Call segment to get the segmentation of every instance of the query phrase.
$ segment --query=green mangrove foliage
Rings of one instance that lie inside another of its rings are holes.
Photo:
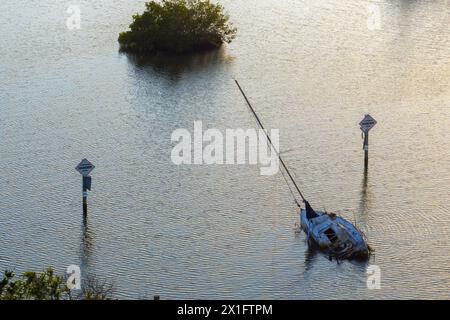
[[[55,274],[51,267],[41,272],[28,271],[17,277],[13,271],[5,271],[2,278],[0,278],[0,300],[108,300],[112,299],[113,289],[113,285],[105,281],[101,281],[94,277],[89,277],[84,281],[81,292],[73,294],[68,287],[66,278]]]
[[[54,274],[53,268],[49,268],[41,273],[31,272],[25,272],[18,279],[13,271],[5,271],[3,277],[0,281],[0,300],[59,300],[69,295],[70,291],[66,285],[63,277]]]
[[[118,40],[122,51],[143,54],[152,54],[157,52],[184,53],[218,48],[224,43],[229,43],[234,39],[236,32],[229,21],[229,17],[224,11],[223,7],[208,0],[165,0],[161,1],[153,1],[146,3],[146,10],[141,14],[133,15],[133,23],[129,26],[130,30],[120,33]]]

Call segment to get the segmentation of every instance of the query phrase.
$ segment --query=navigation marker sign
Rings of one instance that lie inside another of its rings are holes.
[[[377,121],[372,117],[368,114],[366,114],[364,118],[359,124],[362,131],[367,134],[377,123]]]
[[[366,114],[363,120],[359,123],[360,127],[364,134],[363,135],[364,140],[363,144],[364,154],[364,169],[365,173],[367,173],[368,167],[368,161],[369,141],[369,132],[377,123],[377,121],[372,117],[368,114]]]
[[[84,220],[86,219],[87,215],[87,198],[88,194],[87,190],[91,190],[91,185],[92,179],[89,175],[95,167],[91,162],[86,159],[83,159],[76,167],[75,169],[81,174],[83,178],[82,180],[83,210],[83,214]]]
[[[77,166],[75,169],[81,174],[85,177],[87,177],[92,171],[95,167],[91,162],[86,159],[83,159]]]

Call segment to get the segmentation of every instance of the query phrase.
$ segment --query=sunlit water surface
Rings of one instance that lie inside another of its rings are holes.
[[[221,51],[185,59],[155,59],[143,61],[118,53],[117,35],[129,25],[132,14],[142,10],[144,1],[78,1],[81,9],[81,30],[70,30],[66,28],[67,9],[74,1],[17,0],[0,2],[0,165],[1,169],[0,190],[0,269],[13,268],[19,272],[53,265],[60,274],[71,264],[81,265],[83,275],[91,273],[115,282],[117,298],[219,298],[333,299],[408,298],[450,298],[450,212],[448,205],[450,190],[450,8],[446,1],[222,0],[239,32],[236,40]],[[282,153],[313,207],[339,212],[363,229],[376,253],[368,264],[329,262],[325,257],[308,251],[304,234],[294,232],[298,213],[281,176],[261,177],[257,165],[175,166],[171,161],[171,133],[178,128],[193,129],[193,120],[202,120],[205,128],[252,128],[256,125],[232,79],[239,79],[267,127],[279,129]],[[81,207],[81,177],[73,168],[85,156],[95,164],[88,220],[83,227]],[[363,172],[362,143],[358,123],[368,111],[379,121],[370,138],[370,168],[366,178]],[[381,267],[381,290],[367,290],[366,269],[370,263]]]

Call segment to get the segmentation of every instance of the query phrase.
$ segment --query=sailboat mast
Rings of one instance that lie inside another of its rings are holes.
[[[252,113],[256,119],[258,123],[261,128],[266,136],[267,139],[276,153],[280,162],[287,173],[291,181],[292,182],[303,201],[307,201],[306,200],[299,188],[296,182],[290,172],[288,168],[282,158],[278,150],[276,149],[271,140],[259,118],[248,99],[240,85],[238,81],[236,79],[235,81],[240,91],[244,98]]]

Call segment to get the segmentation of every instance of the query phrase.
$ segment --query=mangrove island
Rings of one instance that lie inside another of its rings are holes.
[[[140,54],[153,54],[159,52],[174,53],[178,54],[201,51],[219,48],[224,43],[229,43],[235,38],[236,30],[229,21],[229,17],[225,12],[223,7],[208,0],[164,0],[160,2],[154,1],[146,3],[146,10],[141,14],[133,15],[133,23],[129,26],[130,30],[120,33],[118,40],[122,51]]]

